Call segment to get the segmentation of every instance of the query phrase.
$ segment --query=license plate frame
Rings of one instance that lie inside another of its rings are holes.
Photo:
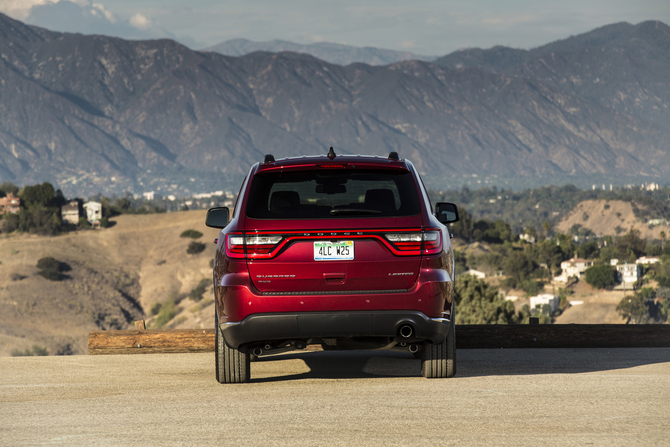
[[[341,261],[354,260],[354,240],[342,240],[337,242],[327,241],[315,241],[313,246],[314,250],[314,261]]]

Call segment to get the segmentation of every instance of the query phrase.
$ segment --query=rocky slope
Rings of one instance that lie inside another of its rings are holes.
[[[651,50],[642,54],[642,71],[650,74],[636,84],[629,84],[638,74],[625,71],[617,77],[619,84],[608,81],[596,100],[562,81],[566,75],[586,80],[593,47],[570,39],[554,44],[582,57],[568,64],[563,56],[563,74],[554,77],[539,72],[548,58],[530,59],[524,52],[522,65],[507,64],[504,70],[488,66],[448,66],[412,60],[378,67],[362,64],[334,65],[304,54],[256,52],[242,57],[229,57],[211,52],[195,52],[170,40],[130,41],[107,37],[57,33],[25,25],[0,14],[0,180],[19,184],[52,181],[68,195],[156,190],[160,194],[210,191],[225,188],[236,189],[248,167],[268,152],[280,157],[324,152],[333,145],[338,153],[386,154],[393,150],[414,161],[432,187],[456,187],[472,175],[495,176],[504,183],[526,178],[536,181],[558,175],[648,176],[665,179],[670,173],[670,130],[659,124],[669,100],[661,94],[670,84],[662,54]],[[642,45],[653,49],[662,47],[668,26],[648,21],[635,29],[652,29]],[[630,85],[624,104],[644,104],[640,110],[614,102],[623,84]],[[619,54],[616,45],[610,52],[605,45],[600,53]],[[604,80],[605,67],[592,75]],[[640,100],[643,90],[656,99]],[[602,40],[619,42],[616,33]],[[652,95],[650,77],[657,79]],[[630,52],[620,56],[629,61]]]

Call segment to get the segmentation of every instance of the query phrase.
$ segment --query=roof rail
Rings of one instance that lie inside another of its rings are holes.
[[[388,159],[393,160],[399,161],[399,156],[397,152],[393,151],[389,153]]]
[[[271,154],[266,154],[264,158],[264,163],[274,162],[275,160],[274,156]]]

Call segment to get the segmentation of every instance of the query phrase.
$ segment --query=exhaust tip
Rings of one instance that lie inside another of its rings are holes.
[[[400,335],[404,338],[408,338],[412,336],[413,332],[413,328],[409,325],[405,325],[401,326],[399,331]]]

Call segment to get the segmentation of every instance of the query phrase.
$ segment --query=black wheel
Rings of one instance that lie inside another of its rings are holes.
[[[445,342],[439,344],[435,344],[428,342],[424,342],[422,353],[422,375],[427,378],[450,378],[455,376],[456,372],[456,357],[455,334],[455,325],[452,320]]]
[[[247,383],[250,379],[250,354],[228,347],[226,343],[218,322],[218,316],[215,316],[215,337],[216,343],[215,356],[216,378],[219,383]]]

